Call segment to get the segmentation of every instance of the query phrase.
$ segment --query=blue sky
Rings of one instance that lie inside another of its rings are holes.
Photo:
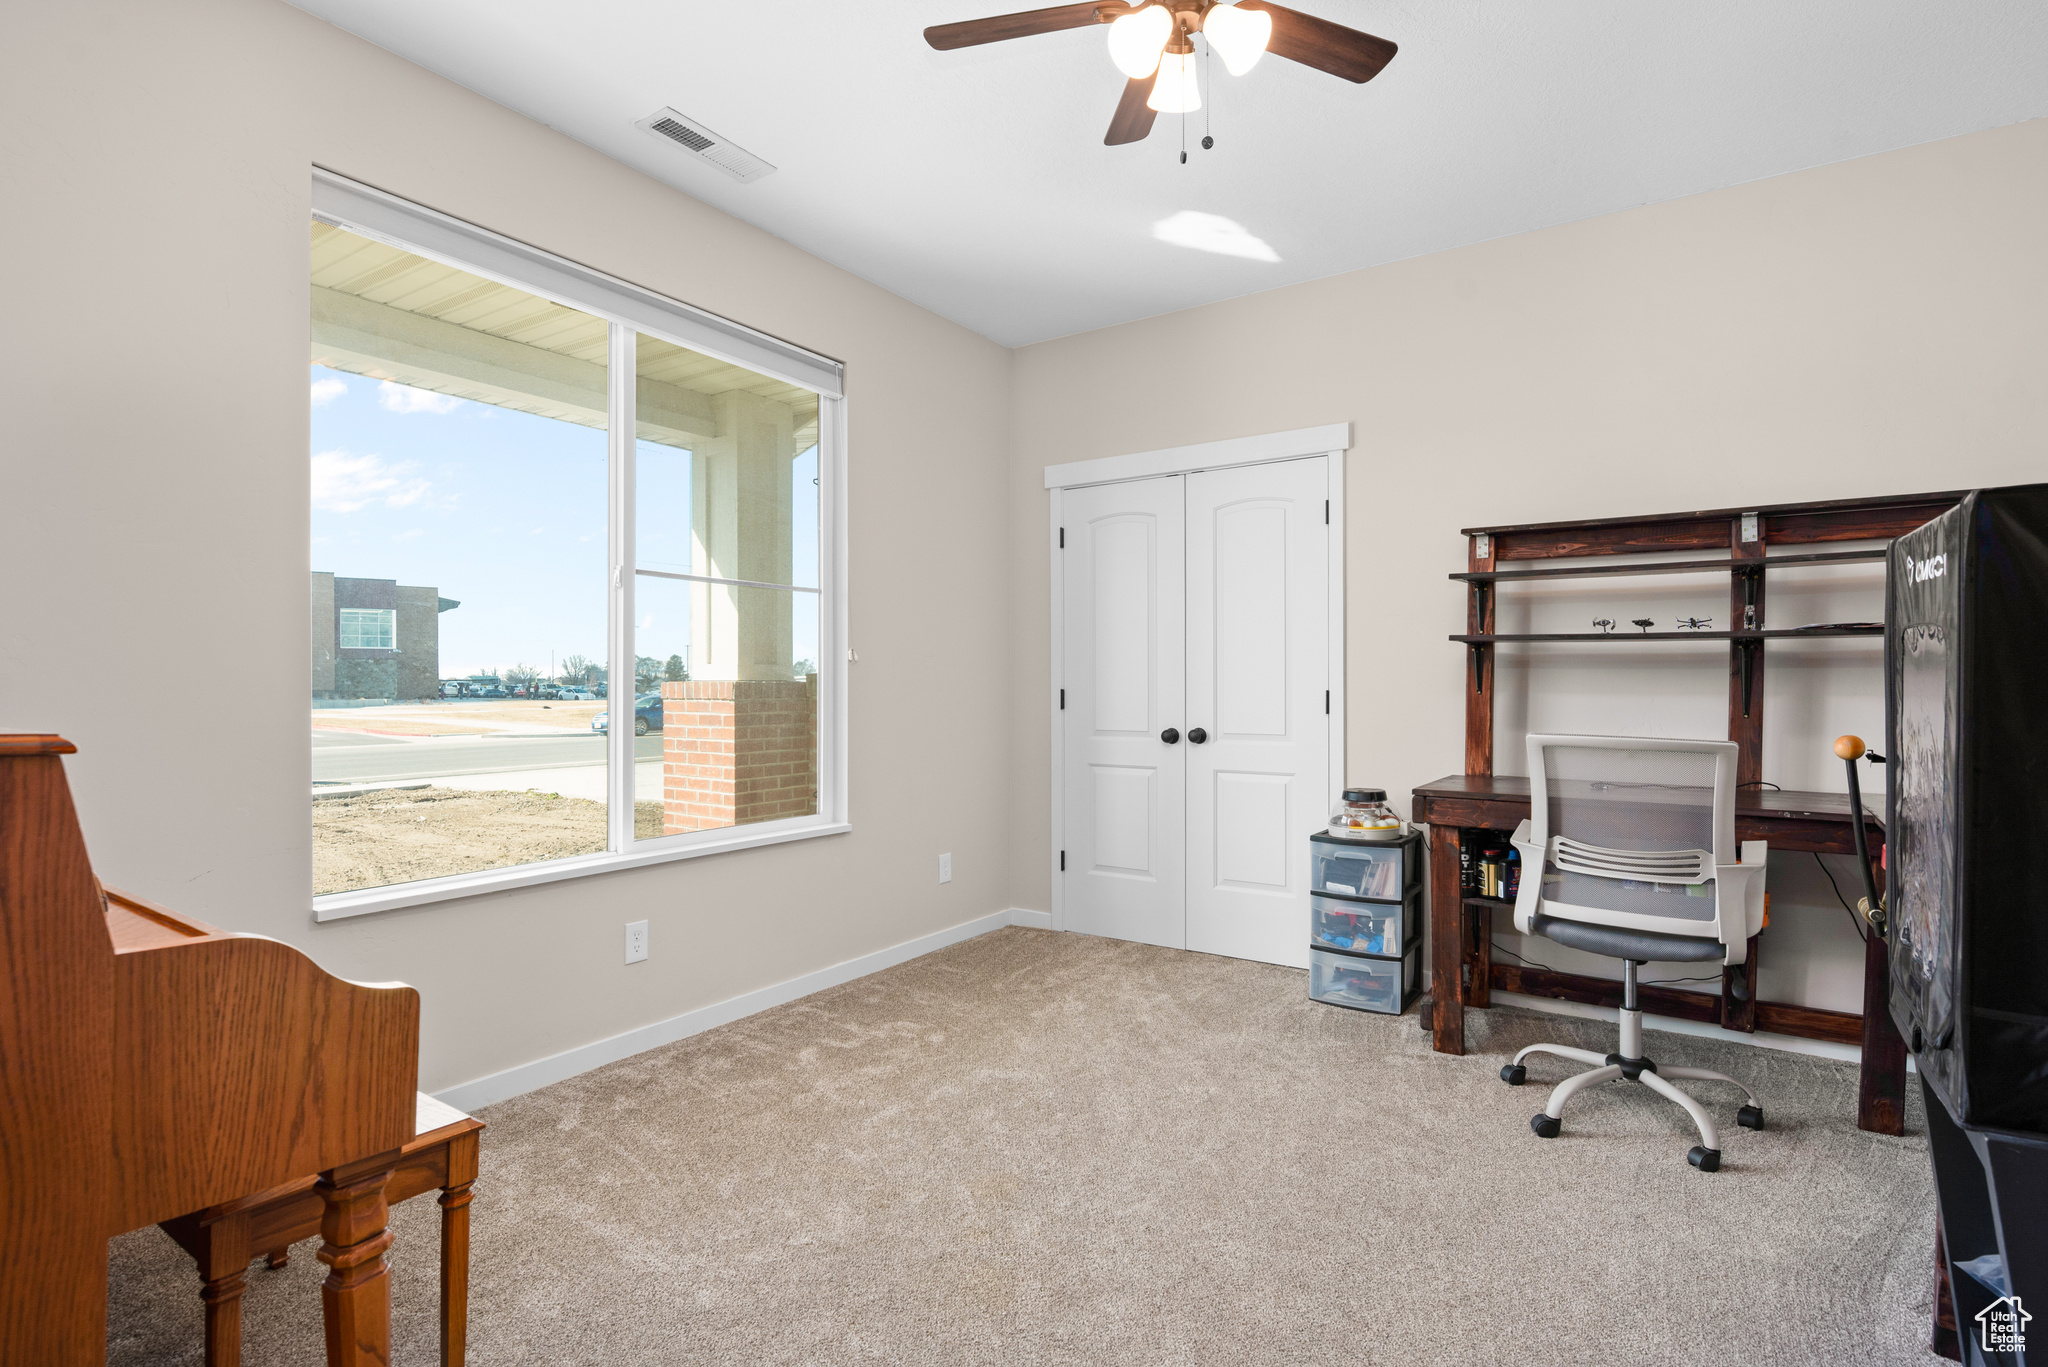
[[[543,669],[576,653],[598,662],[606,657],[606,436],[602,431],[316,367],[311,367],[311,568],[347,577],[396,579],[400,584],[433,587],[462,606],[441,615],[441,674],[450,677],[527,664]],[[689,498],[688,455],[675,449],[641,442],[638,476],[644,563],[676,568],[688,558]],[[687,593],[650,591],[643,577],[638,654],[684,653],[689,639]],[[815,450],[793,462],[795,582],[815,586],[817,569]],[[794,604],[796,656],[815,659],[816,595],[798,594]]]

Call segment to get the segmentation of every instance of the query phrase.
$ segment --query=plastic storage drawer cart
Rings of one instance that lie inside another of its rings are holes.
[[[1352,840],[1320,832],[1311,836],[1310,996],[1315,1001],[1393,1015],[1403,1011],[1415,995],[1419,980],[1422,880],[1422,840],[1418,831],[1385,841]]]

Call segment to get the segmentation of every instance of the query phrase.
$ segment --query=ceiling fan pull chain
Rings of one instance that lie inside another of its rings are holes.
[[[1212,150],[1215,143],[1211,134],[1211,120],[1216,87],[1213,80],[1211,57],[1213,53],[1213,45],[1205,33],[1203,51],[1203,78],[1208,90],[1208,99],[1204,106],[1205,121],[1204,134],[1201,143],[1202,150]]]

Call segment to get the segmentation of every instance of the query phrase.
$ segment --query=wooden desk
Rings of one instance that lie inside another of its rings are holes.
[[[320,1258],[333,1269],[322,1290],[330,1353],[354,1367],[388,1362],[388,1281],[383,1272],[385,1182],[415,1126],[419,997],[409,986],[353,984],[327,974],[296,948],[263,937],[230,934],[166,908],[101,887],[92,871],[60,759],[75,748],[57,736],[0,734],[0,1193],[0,1363],[88,1367],[105,1361],[107,1239],[315,1172],[324,1212]]]
[[[241,1302],[247,1269],[254,1256],[266,1255],[269,1268],[285,1266],[290,1244],[321,1234],[325,1207],[316,1176],[310,1176],[161,1223],[161,1227],[194,1257],[199,1269],[206,1312],[206,1367],[237,1367],[241,1360]],[[417,1094],[415,1138],[400,1149],[383,1191],[387,1206],[433,1190],[441,1191],[441,1362],[444,1367],[462,1367],[466,1353],[469,1203],[478,1167],[478,1136],[485,1125],[424,1094]],[[336,1362],[330,1337],[329,1362]]]
[[[1463,1006],[1488,1007],[1492,988],[1606,1006],[1620,1005],[1619,981],[1491,963],[1492,911],[1511,902],[1463,896],[1460,881],[1460,829],[1511,831],[1530,813],[1529,781],[1524,777],[1465,775],[1447,777],[1413,789],[1412,819],[1428,825],[1432,986],[1427,1010],[1437,1052],[1464,1053]],[[1874,934],[1866,938],[1864,1012],[1860,1015],[1757,1000],[1738,1002],[1728,990],[1726,969],[1722,995],[1645,986],[1640,994],[1645,1011],[1751,1032],[1757,1030],[1862,1045],[1858,1125],[1868,1131],[1903,1134],[1906,1048],[1885,1007],[1888,969],[1885,942]],[[1774,851],[1855,854],[1848,799],[1841,794],[1743,789],[1737,800],[1736,833],[1738,840],[1766,840]],[[1881,820],[1867,809],[1862,813],[1873,861],[1885,838]],[[1752,937],[1747,960],[1751,984],[1760,942]]]

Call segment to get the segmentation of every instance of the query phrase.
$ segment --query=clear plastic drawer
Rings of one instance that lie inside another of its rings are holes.
[[[1406,843],[1381,845],[1312,839],[1310,843],[1312,866],[1311,891],[1362,897],[1399,899],[1404,893],[1403,858],[1409,847]]]
[[[1418,927],[1408,924],[1409,903],[1403,902],[1364,902],[1311,893],[1311,945],[1373,955],[1400,956]]]
[[[1311,1000],[1371,1012],[1399,1015],[1419,980],[1419,945],[1400,958],[1378,958],[1311,949]]]

